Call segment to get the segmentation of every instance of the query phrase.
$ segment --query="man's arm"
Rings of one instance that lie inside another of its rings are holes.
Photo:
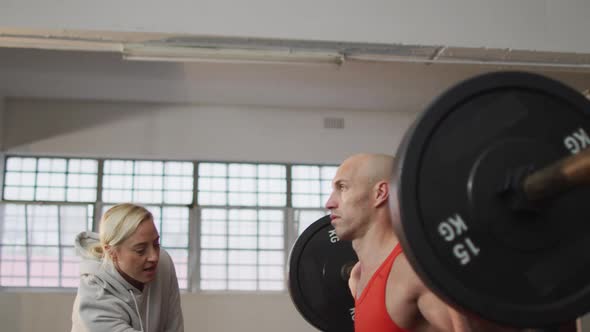
[[[520,329],[502,326],[497,324],[472,315],[466,315],[445,303],[430,291],[426,291],[420,298],[418,302],[418,306],[421,313],[429,323],[437,328],[445,331],[464,332],[513,332],[524,331]]]
[[[467,324],[468,320],[464,317],[462,313],[458,312],[444,302],[426,286],[415,272],[403,254],[396,259],[389,276],[386,297],[387,308],[391,318],[395,322],[401,327],[418,331],[425,330],[449,331],[466,332],[471,331]]]
[[[461,315],[451,308],[434,294],[428,290],[426,288],[418,298],[417,304],[418,309],[421,315],[426,321],[430,325],[434,327],[438,330],[444,331],[467,332],[469,331],[464,324],[465,322]]]

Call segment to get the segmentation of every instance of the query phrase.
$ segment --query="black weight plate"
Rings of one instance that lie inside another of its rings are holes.
[[[482,75],[459,84],[441,96],[416,120],[399,147],[392,183],[396,188],[397,199],[390,200],[392,209],[400,215],[400,221],[394,220],[394,226],[410,263],[426,284],[445,301],[497,322],[520,327],[541,327],[575,319],[590,310],[590,234],[590,188],[578,188],[537,205],[533,212],[514,210],[499,192],[507,177],[522,168],[540,168],[569,155],[590,144],[590,102],[574,90],[556,81],[537,75],[518,72],[501,72]]]
[[[348,276],[345,271],[358,260],[350,241],[339,241],[332,226],[329,215],[319,219],[302,232],[296,241],[291,251],[289,259],[288,286],[291,298],[297,309],[310,324],[323,331],[334,332],[338,331],[345,332],[354,331],[354,300],[348,288]]]

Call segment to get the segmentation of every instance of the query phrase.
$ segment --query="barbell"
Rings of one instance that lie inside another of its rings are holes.
[[[422,281],[445,302],[500,324],[518,327],[547,327],[574,320],[590,310],[590,192],[590,136],[590,101],[572,88],[544,76],[520,72],[497,72],[478,76],[460,83],[437,98],[414,122],[398,146],[391,184],[390,209],[400,218],[392,218],[393,226],[408,260]],[[341,272],[357,260],[349,243],[331,242],[311,247],[314,236],[323,237],[332,230],[328,219],[323,218],[310,226],[295,243],[289,261],[289,290],[296,307],[311,324],[324,331],[352,331],[354,304]],[[315,288],[337,284],[338,277],[341,281],[340,294],[327,296]],[[313,305],[323,301],[340,314],[329,315]],[[305,267],[305,255],[316,255],[316,263]],[[348,329],[336,327],[337,321],[346,321]],[[335,266],[331,257],[339,257]],[[313,287],[308,283],[320,283]]]

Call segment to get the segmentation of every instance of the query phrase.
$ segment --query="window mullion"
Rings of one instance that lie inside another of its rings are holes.
[[[189,248],[187,266],[187,271],[189,275],[187,275],[187,289],[193,292],[196,292],[200,290],[200,250],[201,252],[200,243],[201,208],[194,206],[189,209]]]
[[[63,261],[62,263],[63,257],[63,253],[61,233],[62,212],[61,205],[57,205],[57,235],[58,241],[57,245],[58,251],[58,286],[63,287],[63,280],[62,275]],[[84,221],[87,222],[87,219]]]
[[[31,260],[31,246],[29,242],[30,235],[29,224],[29,210],[28,212],[29,205],[25,204],[24,208],[25,212],[25,234],[26,232],[25,241],[26,263],[26,286],[30,288],[30,276],[31,266],[30,268]]]

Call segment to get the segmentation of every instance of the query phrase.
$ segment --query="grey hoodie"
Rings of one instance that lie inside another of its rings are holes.
[[[178,284],[173,262],[165,250],[161,249],[155,280],[145,285],[143,291],[138,290],[121,276],[109,260],[104,264],[89,252],[89,246],[99,241],[98,234],[90,232],[83,232],[78,235],[75,242],[77,253],[82,259],[80,266],[80,284],[74,304],[72,315],[72,332],[126,332],[141,331],[145,332],[168,331],[183,331],[183,318],[180,303]]]

